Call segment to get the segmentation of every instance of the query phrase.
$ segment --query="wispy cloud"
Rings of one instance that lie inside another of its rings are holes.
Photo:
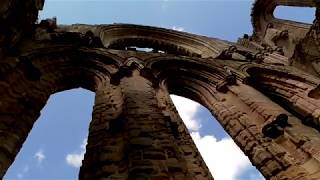
[[[40,149],[34,154],[34,158],[36,158],[37,162],[40,163],[46,158],[46,157],[42,149]]]
[[[44,153],[43,149],[39,149],[34,155],[33,157],[35,158],[35,162],[36,160],[39,166],[40,165],[46,157]],[[18,179],[22,179],[24,178],[26,173],[28,173],[30,169],[30,167],[32,168],[34,167],[28,165],[28,164],[26,165],[25,165],[21,171],[17,173],[17,177]]]
[[[78,168],[82,165],[82,161],[84,157],[86,144],[87,144],[87,139],[84,139],[82,144],[80,146],[80,152],[78,153],[73,153],[67,154],[66,158],[65,159],[67,164],[73,167]]]
[[[184,28],[183,27],[179,27],[173,26],[172,29],[178,31],[184,31]]]
[[[22,179],[24,176],[29,170],[29,166],[27,164],[22,170],[21,172],[17,174],[17,178],[20,179]]]

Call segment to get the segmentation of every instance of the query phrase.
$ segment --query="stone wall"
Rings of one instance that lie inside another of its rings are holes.
[[[207,107],[250,160],[267,179],[277,180],[288,179],[299,180],[320,179],[320,133],[320,95],[318,65],[318,11],[313,25],[304,25],[291,22],[278,21],[271,16],[276,5],[312,6],[317,7],[317,3],[310,0],[300,1],[292,0],[288,1],[274,0],[269,2],[258,0],[254,3],[252,14],[254,32],[252,36],[246,35],[236,43],[160,28],[144,26],[120,24],[112,25],[82,25],[58,26],[55,18],[36,22],[38,10],[42,8],[44,1],[11,1],[7,0],[0,3],[0,25],[5,28],[0,34],[0,175],[2,178],[12,163],[50,95],[57,92],[80,87],[96,92],[95,104],[89,129],[88,142],[84,159],[79,175],[79,179],[213,179],[182,120],[179,116],[168,94],[176,94],[196,101]],[[151,52],[138,51],[132,46],[152,48]]]

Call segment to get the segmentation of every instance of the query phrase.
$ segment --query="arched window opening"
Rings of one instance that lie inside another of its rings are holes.
[[[47,102],[47,105],[41,110],[41,115],[35,124],[22,148],[16,158],[14,162],[8,170],[4,179],[77,179],[79,171],[85,150],[86,138],[87,138],[89,123],[91,119],[91,115],[94,101],[94,93],[80,88],[57,93],[51,96]]]
[[[145,52],[152,52],[153,50],[153,48],[141,48],[134,46],[129,46],[131,47],[126,47],[126,50],[140,51]]]
[[[173,101],[179,114],[187,127],[196,145],[202,156],[213,176],[216,180],[235,179],[241,180],[242,179],[246,179],[263,180],[264,178],[256,168],[252,166],[249,160],[233,141],[231,137],[229,136],[218,122],[205,107],[194,101],[175,95],[170,95]]]
[[[149,52],[158,53],[162,53],[162,54],[166,53],[165,51],[154,49],[156,48],[149,48],[147,47],[143,48],[135,46],[128,46],[130,47],[125,47],[125,50],[133,51],[144,52]]]
[[[282,6],[277,6],[274,12],[274,16],[279,19],[286,20],[288,20],[302,23],[311,24],[315,18],[315,8],[305,7],[300,7]]]
[[[115,40],[108,45],[108,48],[113,49],[119,50],[138,51],[148,52],[159,53],[163,53],[179,55],[185,56],[200,57],[201,57],[201,55],[195,52],[193,52],[186,48],[177,44],[169,42],[166,42],[159,39],[157,40],[151,40],[147,38],[143,37],[139,38],[127,38]]]

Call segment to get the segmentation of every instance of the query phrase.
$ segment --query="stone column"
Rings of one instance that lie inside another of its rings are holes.
[[[163,84],[157,89],[157,95],[160,107],[164,115],[168,117],[168,120],[173,133],[174,133],[174,137],[179,146],[183,153],[184,158],[186,161],[187,168],[190,173],[198,180],[204,180],[213,179],[209,170],[201,156],[194,142],[193,141],[187,128],[183,121],[179,115],[170,97],[166,86]]]
[[[138,70],[134,70],[131,77],[125,77],[120,80],[120,84],[116,87],[110,88],[102,85],[101,89],[110,89],[102,93],[99,89],[97,92],[93,118],[90,128],[86,155],[80,173],[80,179],[138,179],[172,179],[181,180],[195,179],[202,176],[206,179],[213,179],[205,166],[199,165],[195,168],[204,168],[197,174],[188,165],[186,153],[193,155],[187,158],[193,158],[200,155],[193,144],[189,145],[188,153],[183,151],[187,150],[182,148],[177,140],[177,133],[171,116],[165,115],[160,106],[158,88],[154,88],[152,82],[141,76]],[[205,164],[201,159],[197,159],[199,164]],[[187,139],[191,137],[185,133],[178,136],[188,136]],[[113,93],[116,97],[112,102]],[[119,108],[112,108],[117,105]],[[117,101],[115,99],[121,99],[123,100]],[[195,175],[201,174],[199,177]]]
[[[129,179],[186,179],[184,180],[196,178],[187,171],[186,162],[183,154],[174,137],[174,133],[171,128],[170,118],[164,116],[161,110],[160,110],[156,92],[151,82],[139,75],[139,71],[135,70],[132,77],[125,78],[120,82],[125,95],[126,113],[129,137]]]
[[[90,124],[89,131],[88,142],[86,147],[86,151],[79,174],[79,179],[101,179],[105,178],[112,179],[128,179],[128,166],[127,162],[128,156],[127,151],[128,141],[127,132],[125,128],[125,117],[122,116],[123,100],[121,89],[120,87],[112,85],[107,82],[99,84],[99,85],[96,91],[95,102],[92,116],[93,118]]]
[[[40,115],[40,111],[45,104],[49,96],[41,87],[41,83],[38,84],[32,83],[22,75],[24,74],[20,72],[19,73],[12,75],[11,74],[4,76],[6,78],[0,79],[0,179],[2,179],[7,170],[14,161],[16,156],[20,150],[22,146],[33,126],[35,122]]]
[[[1,114],[0,117],[0,180],[4,176],[7,170],[14,161],[16,156],[20,150],[29,133],[32,128],[35,121],[39,116],[41,114],[32,112],[30,113],[20,113],[19,114],[11,113]]]

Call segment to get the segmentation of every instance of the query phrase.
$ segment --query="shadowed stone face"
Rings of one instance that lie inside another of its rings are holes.
[[[27,1],[7,0],[0,3],[0,51],[0,177],[2,177],[15,158],[44,105],[51,94],[77,87],[85,88],[96,93],[94,108],[90,125],[86,152],[79,175],[79,179],[190,179],[205,180],[213,178],[191,138],[187,129],[177,112],[168,94],[176,94],[196,101],[207,107],[240,148],[267,179],[276,180],[286,179],[299,180],[320,179],[320,131],[319,71],[317,64],[319,56],[318,38],[319,26],[319,14],[317,10],[314,23],[310,25],[274,19],[272,12],[277,5],[317,7],[317,3],[311,0],[267,1],[257,0],[254,4],[252,15],[254,31],[252,36],[246,35],[235,43],[187,33],[154,27],[124,24],[102,25],[82,25],[60,26],[56,24],[56,19],[49,19],[35,24],[38,11],[43,5],[44,1]],[[138,51],[146,47],[148,52]]]

